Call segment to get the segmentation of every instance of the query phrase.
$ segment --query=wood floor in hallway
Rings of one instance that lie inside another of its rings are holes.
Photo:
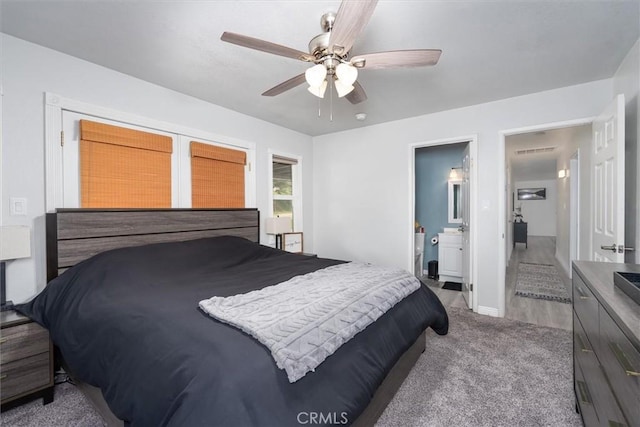
[[[518,267],[520,262],[554,265],[567,289],[571,295],[571,281],[555,258],[555,238],[544,236],[528,236],[528,248],[523,244],[517,244],[512,253],[506,273],[505,306],[506,304],[505,317],[511,319],[534,324],[568,330],[572,330],[572,305],[564,303],[519,296],[515,295],[515,289]],[[425,278],[422,280],[437,294],[446,307],[467,307],[461,292],[441,289],[442,284]]]

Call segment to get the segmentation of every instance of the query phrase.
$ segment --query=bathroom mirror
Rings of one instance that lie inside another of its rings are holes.
[[[462,216],[461,197],[461,188],[462,180],[448,180],[448,223],[461,223],[462,221],[461,214]]]

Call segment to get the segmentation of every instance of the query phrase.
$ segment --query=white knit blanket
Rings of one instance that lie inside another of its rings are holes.
[[[279,368],[285,370],[290,382],[295,382],[314,369],[342,345],[419,287],[421,282],[404,270],[384,268],[362,263],[347,263],[329,267],[304,275],[295,277],[285,282],[247,293],[228,297],[214,297],[199,302],[199,306],[212,317],[236,327],[249,334],[268,347]]]

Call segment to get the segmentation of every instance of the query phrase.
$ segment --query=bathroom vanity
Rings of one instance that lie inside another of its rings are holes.
[[[439,243],[438,252],[438,266],[439,280],[442,282],[450,281],[457,282],[462,282],[462,233],[458,232],[446,232],[438,234]]]

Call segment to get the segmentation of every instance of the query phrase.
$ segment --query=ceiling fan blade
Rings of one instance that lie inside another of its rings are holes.
[[[221,40],[227,42],[241,46],[269,53],[303,61],[308,62],[315,60],[314,56],[304,52],[291,48],[255,38],[234,33],[224,32],[221,37]]]
[[[377,0],[343,0],[338,10],[333,27],[331,30],[328,47],[329,51],[342,55],[346,54],[352,47],[356,39],[363,30],[369,21],[377,4]]]
[[[353,104],[357,104],[362,102],[366,100],[367,96],[364,90],[360,84],[356,81],[354,84],[354,89],[350,93],[345,96],[346,99]]]
[[[365,60],[364,65],[360,68],[369,69],[380,69],[406,67],[414,67],[435,65],[438,61],[442,52],[440,49],[420,49],[416,50],[403,50],[374,53],[353,56],[351,63],[358,67],[358,62]]]
[[[261,95],[265,96],[276,96],[305,82],[305,74],[303,73],[296,76],[268,90]]]

